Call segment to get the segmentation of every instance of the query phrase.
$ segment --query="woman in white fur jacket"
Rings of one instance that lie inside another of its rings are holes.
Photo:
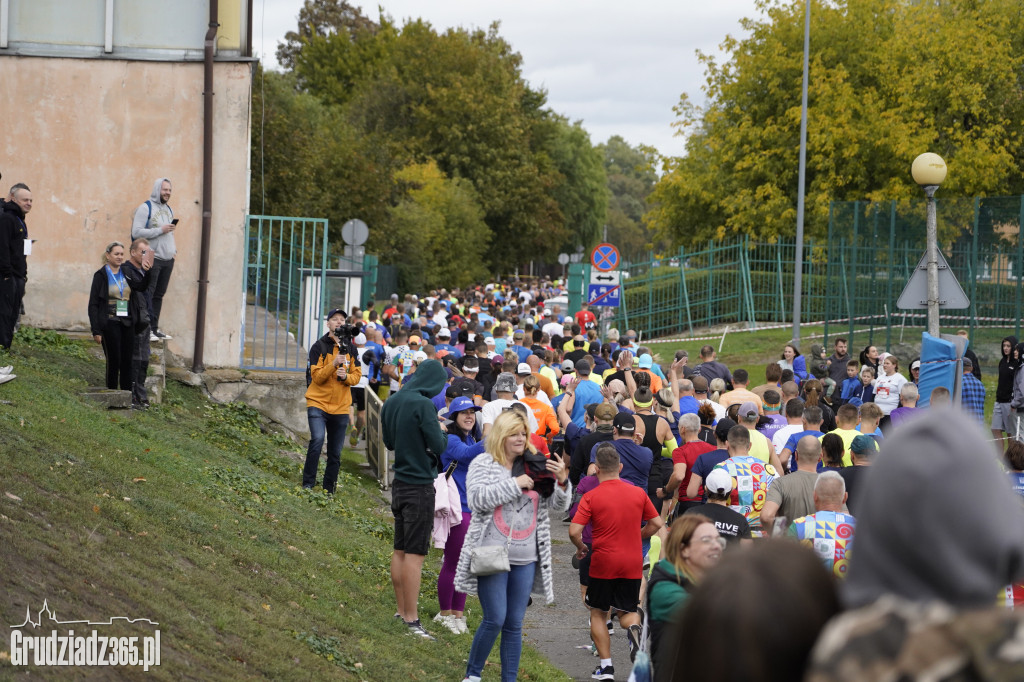
[[[487,452],[476,457],[470,465],[466,481],[467,497],[473,517],[463,545],[454,583],[459,591],[479,595],[484,618],[475,634],[467,665],[466,682],[479,682],[484,665],[499,633],[501,637],[500,654],[503,681],[512,682],[517,678],[522,642],[522,623],[531,593],[544,598],[547,603],[554,601],[549,510],[561,513],[568,509],[571,496],[567,467],[557,458],[547,460],[546,467],[556,478],[553,492],[546,498],[537,493],[533,479],[525,473],[513,476],[513,469],[526,452],[536,452],[529,441],[529,427],[526,415],[512,408],[502,413],[495,421],[487,437]],[[470,561],[476,547],[507,545],[511,570],[480,577],[470,574]]]

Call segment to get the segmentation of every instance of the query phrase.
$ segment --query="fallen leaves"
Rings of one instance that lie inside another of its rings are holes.
[[[7,497],[12,500],[18,502],[22,501],[22,498],[9,492],[5,492],[6,497]]]
[[[147,482],[147,479],[143,477],[137,477],[132,479],[132,482],[135,483]]]

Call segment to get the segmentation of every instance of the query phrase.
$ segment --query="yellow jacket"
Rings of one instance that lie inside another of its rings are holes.
[[[359,360],[349,354],[341,364],[347,368],[348,374],[344,381],[337,381],[334,360],[338,353],[338,347],[330,340],[329,336],[324,336],[312,347],[310,353],[310,382],[305,395],[308,407],[316,407],[329,414],[347,414],[352,404],[351,387],[357,384],[362,376]]]

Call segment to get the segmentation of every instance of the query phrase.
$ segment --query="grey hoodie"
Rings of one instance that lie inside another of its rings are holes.
[[[173,231],[162,233],[162,226],[170,223],[173,218],[173,212],[169,206],[161,201],[161,186],[164,181],[171,182],[166,178],[157,178],[154,183],[150,199],[139,206],[136,210],[134,215],[131,233],[132,239],[143,238],[148,240],[156,258],[163,260],[172,260],[176,254],[176,246]]]
[[[989,607],[1000,589],[1024,577],[1024,510],[994,454],[987,433],[967,415],[955,409],[935,409],[903,424],[885,439],[877,459],[859,485],[856,542],[851,554],[844,596],[848,606],[863,607],[887,593],[915,602],[941,601],[958,608]]]

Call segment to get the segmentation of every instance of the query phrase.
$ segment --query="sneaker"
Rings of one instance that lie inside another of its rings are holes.
[[[358,443],[359,439],[359,432],[353,429],[349,437],[350,447],[355,448]]]
[[[0,384],[8,382],[15,379],[17,375],[11,374],[7,374],[5,375],[0,375]]]
[[[468,626],[465,615],[462,617],[453,617],[453,622],[457,630],[457,634],[465,634],[469,633]]]
[[[433,622],[443,623],[445,619],[450,616],[438,612],[433,618]]]
[[[4,367],[0,368],[0,375],[6,375],[10,374],[13,370],[13,365],[9,365]]]
[[[162,340],[155,333],[151,333],[150,336],[150,342],[154,342]]]
[[[592,674],[591,678],[595,680],[614,680],[614,667],[610,665],[603,667],[599,665]]]
[[[448,615],[442,623],[443,627],[444,627],[452,633],[457,635],[462,633],[456,623],[456,618],[452,615]]]
[[[408,629],[408,634],[414,635],[428,641],[436,641],[436,638],[425,631],[418,618],[416,621],[410,622],[406,622]]]
[[[159,330],[158,330],[153,333],[161,340],[169,340],[173,339],[173,337]]]
[[[627,630],[627,634],[628,646],[630,654],[630,660],[631,662],[635,661],[636,655],[641,647],[642,628],[638,625],[632,625]]]

